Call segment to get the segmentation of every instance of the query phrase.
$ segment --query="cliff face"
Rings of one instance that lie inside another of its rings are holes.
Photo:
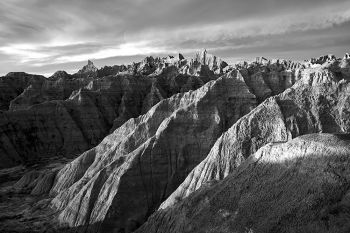
[[[241,117],[255,107],[255,96],[249,92],[248,87],[235,71],[208,83],[198,90],[176,95],[157,104],[144,115],[128,121],[103,140],[101,144],[83,154],[60,171],[51,192],[52,196],[58,194],[51,204],[60,211],[59,220],[63,223],[67,223],[70,227],[91,224],[100,227],[101,231],[106,231],[114,229],[123,229],[136,222],[140,224],[156,209],[164,198],[168,196],[181,182],[192,168],[202,160],[220,134]]]
[[[144,225],[136,231],[140,233],[165,232],[173,233],[178,232],[296,232],[348,232],[350,227],[348,219],[350,202],[349,196],[350,190],[350,171],[349,167],[350,159],[350,135],[311,134],[302,136],[285,143],[271,143],[264,146],[251,156],[229,176],[222,181],[209,183],[179,203],[172,207],[158,211],[150,217]]]

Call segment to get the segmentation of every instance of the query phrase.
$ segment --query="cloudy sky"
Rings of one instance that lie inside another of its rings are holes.
[[[49,75],[58,70],[74,72],[90,59],[98,66],[126,63],[141,59],[147,55],[166,55],[180,52],[188,56],[193,55],[196,51],[206,48],[209,52],[224,58],[231,63],[260,56],[303,60],[307,58],[331,53],[340,56],[350,51],[350,0],[345,0],[0,0],[0,76],[12,71],[21,71]]]

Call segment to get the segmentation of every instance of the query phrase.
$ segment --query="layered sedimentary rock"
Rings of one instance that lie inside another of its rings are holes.
[[[200,73],[205,72],[213,72],[213,74],[221,74],[224,72],[224,68],[228,66],[228,64],[220,58],[219,58],[209,53],[205,50],[201,52],[196,54],[194,59],[191,61],[190,66],[190,70],[192,70],[192,72],[200,74]],[[206,66],[210,69],[203,70],[203,66]]]
[[[7,76],[0,77],[0,110],[5,111],[9,109],[10,103],[10,102],[18,96],[33,82],[35,82],[39,80],[43,80],[46,78],[43,76],[36,75],[32,75],[22,72],[12,72],[6,75]]]
[[[56,71],[51,77],[47,78],[37,75],[32,75],[21,72],[8,73],[6,76],[1,78],[1,86],[4,90],[2,93],[2,99],[0,103],[4,102],[5,105],[2,110],[8,110],[12,111],[25,109],[33,105],[53,100],[64,100],[68,98],[74,90],[77,90],[87,85],[97,75],[90,75],[91,72],[96,73],[97,69],[90,60],[88,64],[72,76],[64,71]],[[9,94],[10,91],[13,94]]]
[[[12,193],[16,195],[30,195],[33,199],[47,197],[49,191],[51,200],[45,200],[45,205],[40,205],[45,211],[34,210],[35,214],[51,213],[49,218],[54,218],[53,225],[58,221],[60,226],[94,232],[132,231],[139,227],[156,210],[161,207],[158,213],[152,217],[142,230],[154,229],[175,231],[201,231],[192,218],[195,228],[182,229],[182,215],[177,220],[171,209],[175,208],[207,188],[206,184],[229,177],[247,164],[247,158],[268,143],[285,142],[301,135],[320,132],[338,133],[350,132],[350,111],[349,56],[345,55],[343,59],[327,56],[301,63],[283,60],[258,59],[254,62],[229,66],[220,59],[203,51],[190,60],[183,56],[159,58],[148,57],[137,63],[98,69],[90,62],[76,74],[70,75],[62,71],[56,73],[50,78],[39,77],[31,78],[4,98],[11,111],[0,112],[0,166],[6,167],[21,163],[37,165],[44,158],[54,156],[76,158],[61,169],[51,168],[28,172],[15,184]],[[173,225],[169,226],[155,220],[166,221],[168,217]],[[221,215],[229,216],[230,212],[219,210]],[[49,202],[53,210],[45,209]],[[7,213],[5,218],[18,215]],[[247,228],[247,231],[261,228]],[[331,141],[333,137],[325,136]],[[253,110],[258,103],[262,103]]]
[[[192,192],[200,188],[202,184],[214,179],[219,180],[227,176],[232,172],[250,155],[262,146],[270,142],[283,141],[289,140],[300,135],[318,132],[328,132],[332,133],[343,132],[350,132],[350,80],[345,77],[341,78],[338,73],[333,73],[328,69],[304,69],[302,78],[291,88],[279,95],[268,99],[251,112],[238,121],[226,132],[217,140],[207,157],[192,171],[186,179],[172,195],[162,204],[161,208],[165,208],[188,196]]]
[[[129,72],[140,73],[144,75],[149,75],[156,74],[169,67],[175,67],[179,73],[187,75],[196,76],[205,76],[214,78],[222,75],[226,73],[224,69],[229,65],[220,58],[209,53],[205,50],[196,53],[194,57],[186,59],[181,53],[176,57],[170,56],[162,58],[156,57],[158,58],[149,57],[145,58],[142,62],[132,64],[132,66],[128,68]]]
[[[51,204],[60,211],[59,220],[73,227],[90,224],[93,231],[105,231],[130,229],[143,222],[159,205],[182,181],[191,169],[202,160],[221,133],[255,106],[256,102],[254,95],[250,93],[243,79],[239,76],[236,70],[218,79],[210,82],[195,91],[190,91],[183,94],[177,94],[170,98],[162,101],[149,110],[146,114],[128,121],[103,140],[98,146],[84,153],[60,171],[51,192],[52,195],[57,195]]]
[[[245,80],[249,85],[252,89],[252,91],[257,97],[260,102],[264,100],[268,97],[282,93],[285,90],[290,87],[301,78],[302,72],[306,66],[300,63],[284,60],[275,59],[264,63],[259,62],[247,63],[241,66],[235,67],[240,70]]]
[[[191,90],[198,88],[213,78],[206,76],[192,76],[181,74],[173,57],[161,59],[148,57],[136,66],[116,66],[108,68],[97,69],[91,61],[75,74],[70,75],[63,71],[59,71],[49,78],[21,73],[10,73],[1,79],[1,86],[3,90],[1,97],[1,109],[10,111],[1,113],[0,122],[1,128],[0,145],[1,157],[4,161],[0,166],[5,167],[12,166],[19,163],[34,161],[43,156],[50,156],[61,155],[73,157],[99,143],[102,138],[131,118],[147,112],[150,108],[161,100],[169,97],[174,94]],[[120,73],[120,75],[110,75],[100,78],[99,75],[111,74]],[[137,72],[127,72],[127,69],[135,69]],[[158,71],[150,74],[156,67]]]
[[[135,88],[123,89],[127,84],[122,85],[130,79],[136,79],[131,77],[124,77],[111,80],[100,80],[106,87],[98,90],[92,87],[97,86],[92,83],[91,89],[86,88],[80,89],[76,92],[68,99],[64,101],[60,100],[51,101],[32,106],[28,109],[1,113],[1,133],[0,144],[1,158],[3,162],[0,166],[7,166],[21,162],[34,162],[41,157],[60,155],[65,155],[71,157],[95,145],[109,132],[114,120],[118,115],[118,108],[124,95],[129,92],[136,94],[145,89],[139,88],[140,84]]]
[[[44,78],[36,79],[32,80],[29,86],[18,96],[11,101],[9,109],[10,111],[23,110],[28,108],[33,105],[42,103],[53,100],[64,100],[69,98],[73,91],[80,89],[87,85],[93,78],[75,78],[74,76],[70,75],[63,71],[59,71],[49,78]]]
[[[38,169],[34,169],[26,172],[23,177],[16,182],[12,187],[12,191],[18,193],[24,194],[25,193],[29,193],[35,196],[39,195],[48,194],[52,186],[56,176],[59,170],[63,167],[62,162],[53,162],[45,167]]]
[[[302,136],[285,143],[270,143],[263,147],[250,157],[234,172],[222,181],[209,183],[183,201],[172,207],[158,211],[136,232],[158,233],[165,232],[171,233],[196,232],[283,232],[348,232],[350,228],[348,217],[350,213],[350,135],[311,134]]]
[[[162,74],[152,78],[140,76],[125,75],[109,76],[92,80],[86,79],[70,79],[69,77],[44,80],[37,89],[32,84],[10,104],[15,111],[0,112],[0,156],[2,160],[0,167],[6,167],[21,163],[34,163],[42,157],[60,155],[72,157],[98,144],[113,128],[117,128],[130,118],[136,117],[146,112],[155,104],[161,100],[167,98],[176,93],[198,88],[209,80],[205,78],[183,76],[179,77]],[[74,89],[87,82],[83,88]],[[40,104],[34,104],[36,100],[44,102]],[[64,99],[69,94],[68,98]]]
[[[124,65],[116,65],[112,66],[105,66],[97,70],[97,76],[101,78],[110,75],[116,75],[127,70],[127,67]]]
[[[43,76],[33,76],[20,95],[18,95],[14,98],[12,98],[10,104],[9,109],[10,111],[21,110],[26,109],[33,105],[43,103],[48,101],[57,100],[65,100],[69,98],[73,91],[80,90],[78,89],[83,88],[100,75],[111,72],[115,75],[119,72],[113,72],[109,70],[105,67],[99,70],[95,67],[93,63],[89,60],[87,65],[86,65],[76,73],[72,75],[67,73],[64,71],[59,71],[55,72],[52,76],[48,78],[44,78]],[[20,73],[16,73],[18,77],[26,77]],[[102,78],[108,75],[106,75],[99,77]]]
[[[176,58],[170,56],[162,59],[149,57],[127,69],[136,69],[133,73],[122,71],[126,67],[120,66],[119,75],[110,75],[99,79],[98,72],[107,68],[98,70],[91,61],[76,74],[70,75],[63,71],[56,72],[53,76],[47,79],[42,76],[30,76],[30,80],[22,85],[24,90],[20,95],[22,89],[18,89],[14,99],[10,101],[10,112],[2,113],[0,124],[2,133],[0,140],[0,152],[4,162],[2,166],[11,166],[16,164],[30,161],[45,156],[62,155],[72,157],[83,151],[88,149],[97,144],[105,136],[120,126],[129,119],[145,113],[156,103],[177,93],[184,92],[198,88],[210,80],[215,79],[220,72],[215,72],[216,68],[225,66],[222,60],[211,55],[205,51],[196,55],[195,64],[207,67],[210,72],[200,76],[200,72],[188,72],[196,75],[183,74],[183,67],[193,68],[183,56]],[[260,67],[243,69],[236,74],[242,77],[252,93],[257,96],[259,102],[273,94],[269,87],[271,80],[269,71],[273,68]],[[281,91],[293,84],[296,78],[287,85],[282,85]],[[278,70],[283,71],[289,67],[284,66]],[[11,76],[20,77],[19,73]]]

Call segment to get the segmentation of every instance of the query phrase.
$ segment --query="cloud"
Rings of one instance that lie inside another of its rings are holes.
[[[350,20],[350,2],[345,0],[328,1],[324,0],[239,0],[235,1],[229,0],[176,0],[136,0],[130,1],[114,0],[102,0],[98,1],[88,0],[1,0],[0,5],[0,73],[6,73],[12,69],[35,70],[47,70],[61,64],[62,70],[87,59],[119,62],[143,55],[182,52],[188,54],[202,48],[207,48],[228,58],[252,56],[256,53],[266,53],[270,50],[283,55],[283,51],[290,50],[301,51],[298,56],[305,56],[305,43],[321,50],[325,46],[330,46],[326,39],[332,30],[332,40],[341,43],[343,51],[349,45],[344,37],[349,38],[350,34],[347,25]]]

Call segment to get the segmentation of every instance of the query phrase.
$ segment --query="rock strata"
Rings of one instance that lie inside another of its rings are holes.
[[[149,57],[129,65],[107,66],[99,69],[90,62],[77,73],[71,75],[61,70],[48,78],[20,73],[10,73],[0,81],[0,88],[7,91],[1,96],[0,127],[0,168],[7,168],[0,171],[0,199],[10,201],[0,202],[0,231],[7,229],[18,233],[22,227],[24,232],[51,230],[61,232],[79,231],[86,232],[133,232],[142,225],[139,232],[200,232],[206,229],[213,232],[304,232],[309,223],[310,229],[322,232],[324,224],[332,231],[346,232],[346,205],[336,201],[336,197],[345,198],[342,193],[331,193],[328,188],[338,190],[347,186],[346,170],[349,138],[345,133],[350,133],[350,89],[349,56],[339,59],[331,55],[303,62],[296,62],[279,59],[271,60],[264,58],[229,66],[221,59],[204,51],[191,58],[186,58],[182,55],[161,58]],[[292,198],[288,200],[289,187],[296,187],[301,179],[300,193],[292,192]],[[338,220],[343,229],[333,222],[333,209],[342,215]],[[303,171],[312,172],[309,180]],[[304,183],[313,189],[309,192]],[[321,199],[327,195],[332,199]],[[8,168],[20,164],[24,166]],[[271,204],[269,200],[278,200]]]
[[[7,167],[22,163],[32,162],[42,157],[61,155],[71,158],[84,151],[96,145],[111,131],[122,125],[127,120],[145,113],[154,105],[163,99],[167,98],[176,93],[197,89],[209,80],[208,78],[193,77],[185,75],[163,73],[155,77],[133,76],[128,74],[91,79],[87,78],[74,78],[61,72],[48,79],[42,78],[31,83],[24,92],[11,101],[10,111],[0,112],[0,156],[2,160],[0,167]]]
[[[305,71],[303,76],[292,88],[288,89],[283,93],[277,96],[269,98],[247,115],[243,117],[224,133],[221,136],[215,143],[207,157],[192,171],[186,179],[179,187],[160,207],[165,208],[188,196],[192,192],[200,188],[202,184],[214,179],[219,180],[227,176],[232,172],[249,156],[262,146],[270,142],[286,141],[301,135],[319,132],[340,133],[350,132],[350,80],[345,78],[340,79],[333,73],[326,70],[311,69]]]
[[[271,143],[264,146],[251,156],[234,172],[222,181],[209,183],[202,188],[174,206],[158,211],[150,217],[146,223],[136,232],[140,233],[167,232],[171,233],[194,232],[313,232],[348,232],[350,228],[348,219],[350,202],[349,196],[350,192],[350,135],[311,134],[302,136],[285,143]]]
[[[33,75],[22,72],[12,72],[3,77],[0,77],[0,109],[1,111],[5,111],[9,109],[10,104],[12,100],[19,96],[32,82],[36,82],[36,80],[41,81],[45,79],[45,76]]]
[[[250,93],[243,79],[235,71],[205,85],[195,91],[190,91],[184,94],[178,94],[160,102],[139,118],[129,120],[107,137],[96,147],[86,152],[62,169],[58,174],[51,192],[52,195],[57,195],[51,204],[60,211],[59,220],[73,227],[89,224],[93,226],[98,226],[102,232],[114,229],[124,230],[134,223],[141,224],[182,181],[191,169],[203,159],[203,155],[207,154],[218,136],[242,116],[250,111],[256,104],[255,96]]]

